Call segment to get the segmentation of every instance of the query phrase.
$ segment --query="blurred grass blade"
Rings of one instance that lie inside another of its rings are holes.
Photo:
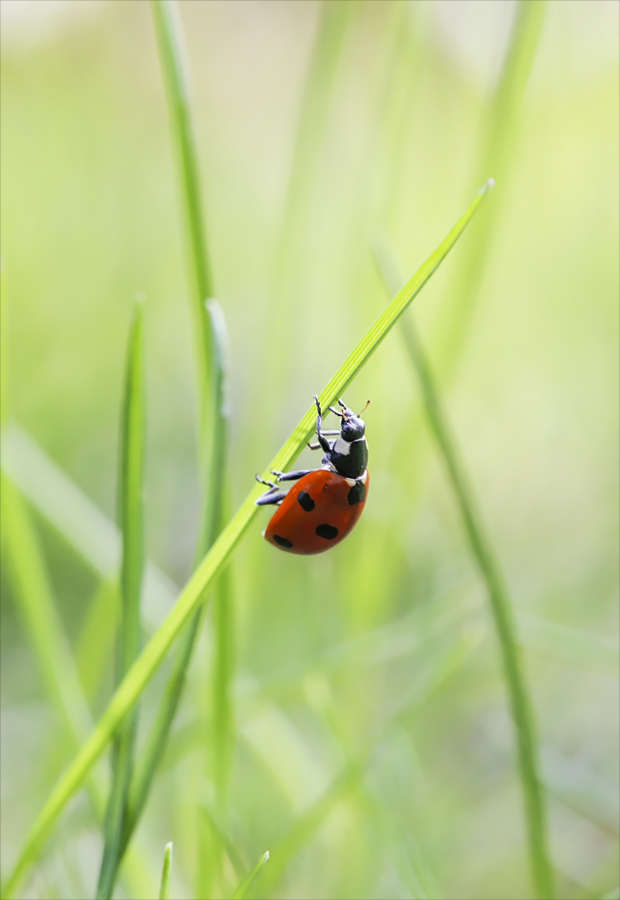
[[[169,900],[170,882],[173,858],[173,843],[169,842],[165,848],[159,894],[159,900]]]
[[[256,865],[244,880],[240,884],[231,896],[231,900],[242,900],[246,897],[247,893],[253,884],[262,868],[269,859],[271,854],[267,850],[262,856]]]
[[[68,639],[58,615],[40,545],[25,504],[16,487],[3,471],[1,478],[2,528],[1,533],[3,549],[7,552],[6,574],[12,586],[15,605],[22,618],[42,673],[44,685],[61,718],[74,753],[92,730],[93,724],[88,704],[82,692]],[[86,786],[96,820],[102,824],[105,810],[105,798],[110,782],[109,775],[102,764],[92,770]],[[137,851],[127,859],[124,874],[135,895],[141,895],[149,888],[143,855]]]
[[[101,685],[116,638],[119,618],[119,585],[102,579],[92,598],[76,643],[75,651],[76,665],[79,677],[85,696],[92,703]]]
[[[16,607],[25,625],[41,669],[44,685],[62,717],[65,727],[77,746],[88,734],[93,726],[90,711],[81,691],[69,643],[57,615],[48,577],[36,536],[22,498],[4,471],[1,480],[2,523],[2,544],[7,553],[6,572],[12,586]],[[98,811],[102,813],[103,807],[97,806]]]
[[[419,378],[427,417],[451,484],[474,560],[486,585],[503,659],[504,670],[516,731],[519,767],[527,821],[530,858],[535,888],[539,897],[548,898],[553,896],[552,871],[549,859],[545,802],[539,774],[538,749],[532,707],[519,656],[517,627],[503,574],[475,501],[459,453],[425,350],[413,322],[408,317],[401,320],[401,329],[409,355]],[[401,282],[395,257],[384,254],[377,259],[388,293]]]
[[[518,635],[519,643],[525,648],[551,655],[572,665],[594,669],[617,678],[620,661],[620,648],[618,640],[610,637],[594,634],[529,614],[522,613],[517,615]]]
[[[120,441],[119,506],[119,522],[123,539],[123,549],[120,579],[121,609],[117,681],[121,682],[130,669],[139,653],[141,640],[140,617],[140,600],[144,566],[144,521],[143,496],[145,441],[145,402],[143,344],[143,304],[137,301],[130,335]],[[109,900],[112,895],[120,858],[119,852],[133,763],[134,744],[137,721],[137,709],[133,708],[119,723],[115,733],[112,760],[113,775],[105,822],[105,842],[97,890],[97,900]]]
[[[304,224],[308,218],[308,208],[316,175],[316,168],[325,129],[333,87],[347,33],[357,6],[345,0],[322,0],[320,18],[300,107],[289,176],[285,199],[286,207],[281,218],[282,226],[277,248],[277,274],[275,280],[276,307],[273,316],[276,327],[280,318],[281,306],[287,291],[291,288],[290,279],[298,269],[298,255],[295,251],[302,241]]]
[[[620,886],[615,889],[611,891],[602,898],[602,900],[620,900]]]
[[[461,350],[466,345],[469,326],[492,242],[497,234],[499,220],[509,185],[509,174],[518,145],[518,128],[522,102],[537,49],[545,13],[546,0],[520,0],[515,12],[510,39],[500,77],[491,101],[486,126],[483,131],[482,146],[473,181],[474,186],[491,174],[503,188],[489,204],[467,249],[452,273],[441,318],[437,358],[443,373],[449,377],[455,370]]]
[[[4,897],[12,895],[22,874],[35,857],[49,830],[68,800],[81,784],[122,719],[135,703],[190,617],[195,613],[216,576],[221,572],[258,510],[254,502],[262,492],[261,485],[256,484],[188,582],[166,620],[147,644],[136,662],[116,691],[93,733],[57,784],[27,837],[21,852],[4,888]],[[485,184],[442,242],[386,307],[342,364],[319,396],[324,408],[334,402],[374,352],[450,251],[475,214],[488,189]],[[267,477],[270,468],[285,469],[300,454],[316,426],[316,410],[313,403],[282,447],[263,472]]]
[[[118,528],[84,492],[67,475],[31,436],[28,432],[13,421],[2,432],[1,466],[34,508],[84,561],[103,579],[111,583],[117,580],[121,557],[121,538]],[[178,588],[153,562],[148,562],[145,574],[143,612],[145,627],[154,629],[167,614],[178,593]]]

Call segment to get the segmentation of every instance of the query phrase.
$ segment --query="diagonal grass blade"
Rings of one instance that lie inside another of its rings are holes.
[[[36,856],[47,834],[68,800],[80,786],[122,719],[135,703],[190,617],[196,612],[207,590],[220,572],[248,528],[257,510],[255,502],[262,488],[257,484],[220,535],[181,593],[175,606],[166,620],[145,647],[140,656],[117,690],[91,736],[85,743],[69,768],[59,781],[28,835],[21,853],[3,889],[3,897],[11,896],[26,869]],[[477,211],[490,185],[486,183],[480,190],[473,201],[440,244],[386,307],[342,364],[320,394],[320,401],[324,407],[335,401],[374,352],[450,251]],[[316,412],[313,404],[308,410],[283,446],[263,472],[267,477],[270,468],[284,469],[299,455],[314,429]]]

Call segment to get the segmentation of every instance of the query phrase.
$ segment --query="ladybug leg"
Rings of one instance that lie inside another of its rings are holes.
[[[286,495],[285,493],[278,491],[276,484],[265,480],[256,475],[255,477],[258,482],[269,487],[268,491],[255,501],[255,505],[261,506],[274,504],[275,506],[283,500]]]
[[[276,482],[287,481],[291,481],[296,480],[310,473],[319,470],[315,469],[306,469],[302,470],[296,470],[291,472],[285,473],[274,470],[270,470],[276,477]]]
[[[286,496],[286,492],[280,492],[273,490],[267,492],[255,501],[255,505],[259,506],[272,505],[279,505]]]
[[[314,398],[317,410],[317,426],[316,428],[319,445],[327,455],[331,453],[332,448],[327,439],[323,437],[322,426],[322,412],[319,400],[316,394]],[[335,432],[339,434],[341,432]]]

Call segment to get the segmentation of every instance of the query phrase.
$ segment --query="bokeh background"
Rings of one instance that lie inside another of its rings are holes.
[[[577,0],[546,5],[539,34],[530,34],[509,94],[500,94],[518,10],[514,2],[201,2],[179,3],[187,41],[211,261],[230,336],[230,505],[234,510],[312,400],[387,301],[371,248],[390,244],[407,276],[433,250],[489,175],[498,183],[474,223],[412,307],[514,604],[538,724],[558,897],[601,898],[618,883],[618,322],[618,4]],[[155,896],[165,841],[174,840],[173,897],[225,897],[267,848],[273,856],[252,889],[255,897],[524,898],[531,893],[512,729],[495,633],[449,485],[424,419],[416,376],[396,328],[346,392],[347,404],[367,410],[372,488],[361,524],[341,546],[316,559],[281,555],[260,538],[270,513],[262,510],[230,566],[230,640],[235,649],[234,722],[224,844],[217,834],[211,753],[213,658],[209,619],[190,669],[187,690],[137,840],[138,863],[120,881],[116,896]],[[134,297],[145,295],[148,416],[147,534],[150,569],[144,601],[147,634],[162,620],[191,569],[199,511],[194,349],[178,179],[148,2],[2,0],[3,469],[25,497],[48,584],[94,718],[112,693],[117,448],[124,359]],[[73,750],[21,603],[3,565],[2,642],[2,861],[8,867]],[[24,897],[85,897],[94,891],[101,850],[100,833],[83,792],[65,811],[25,887]],[[143,723],[153,718],[165,679],[165,668],[142,698]]]

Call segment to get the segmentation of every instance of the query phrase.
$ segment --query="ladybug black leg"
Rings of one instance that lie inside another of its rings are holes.
[[[259,506],[270,505],[278,505],[286,497],[286,493],[273,490],[267,492],[255,501],[255,505]]]
[[[315,471],[319,471],[316,469],[305,469],[303,470],[296,470],[291,472],[285,473],[274,470],[269,470],[275,475],[278,482],[285,481],[290,481],[297,480],[302,477]]]
[[[322,412],[318,396],[315,395],[314,398],[317,410],[317,428],[316,428],[319,444],[326,454],[330,454],[332,449],[327,439],[323,437],[322,426]]]
[[[285,493],[278,491],[276,484],[265,480],[256,475],[255,477],[258,482],[269,487],[268,491],[255,501],[255,505],[261,506],[266,505],[278,504],[283,500],[286,495]]]

